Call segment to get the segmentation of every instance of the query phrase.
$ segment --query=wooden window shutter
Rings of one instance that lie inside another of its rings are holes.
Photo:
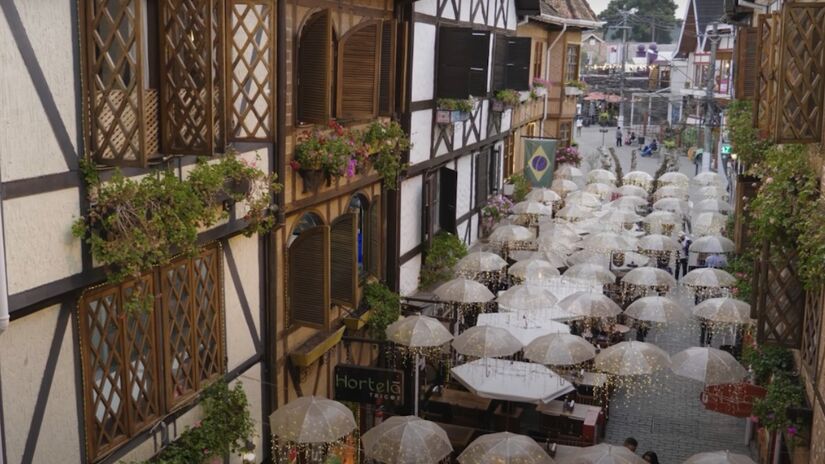
[[[782,14],[780,62],[777,72],[778,88],[778,103],[775,136],[776,143],[818,143],[821,139],[823,116],[823,99],[825,95],[825,5],[818,3],[789,3],[783,5]]]
[[[508,63],[507,50],[508,52],[507,37],[503,34],[495,34],[494,38],[493,59],[493,90],[495,91],[507,89],[506,70]]]
[[[743,27],[738,29],[736,49],[736,98],[743,99],[754,99],[758,64],[757,48],[758,42],[758,30],[754,27]]]
[[[327,9],[312,16],[303,27],[299,43],[298,56],[298,117],[301,122],[325,124],[330,118],[331,110],[332,34],[332,23]]]
[[[457,171],[442,166],[439,171],[439,223],[442,230],[453,233],[457,233],[456,222],[457,186]]]
[[[486,32],[476,32],[466,28],[448,27],[440,27],[438,35],[437,98],[445,98],[464,99],[470,96],[482,96],[487,94],[487,77],[490,35]]]
[[[379,40],[382,34],[379,33],[381,22],[372,22],[359,26],[347,33],[341,41],[339,48],[339,77],[338,81],[339,89],[338,96],[340,116],[345,119],[372,118],[378,113],[378,80],[381,58],[379,51]]]
[[[289,325],[305,325],[318,328],[326,328],[328,324],[328,317],[330,306],[330,226],[316,226],[302,232],[288,248],[288,300],[287,304],[290,312]]]
[[[484,149],[476,158],[475,175],[475,205],[478,206],[485,204],[488,196],[488,190],[489,182],[488,178],[489,174],[489,150]]]
[[[495,191],[499,190],[500,163],[501,149],[492,149],[489,153],[488,195],[491,195]]]
[[[275,75],[275,9],[272,0],[230,0],[230,12],[228,29],[229,49],[227,78],[228,82],[228,122],[227,127],[229,139],[235,141],[272,141],[275,135],[275,96],[276,90]]]
[[[89,137],[91,154],[95,162],[115,166],[146,166],[149,155],[157,152],[157,94],[144,88],[144,74],[143,57],[146,52],[143,47],[142,4],[136,0],[88,0],[85,9],[87,26],[85,58],[86,72],[88,77]]]
[[[408,26],[407,22],[397,22],[397,30],[395,50],[395,73],[394,77],[395,83],[394,93],[395,103],[395,111],[402,113],[406,112],[407,98],[407,87],[408,63],[408,47],[409,43]]]
[[[471,39],[470,60],[468,74],[468,85],[469,95],[474,96],[486,96],[488,93],[488,75],[490,44],[490,34],[487,32],[481,32],[473,31],[471,34]]]
[[[330,226],[330,250],[331,298],[332,302],[353,307],[357,304],[356,300],[358,280],[357,236],[358,232],[358,213],[346,213],[333,220]]]
[[[530,67],[531,39],[522,37],[513,37],[507,39],[507,67],[505,71],[507,74],[506,80],[507,84],[507,88],[518,90],[530,90]]]
[[[397,39],[397,28],[398,24],[394,21],[383,21],[381,32],[380,55],[379,98],[378,105],[379,114],[386,115],[392,114],[394,110],[396,79],[395,80],[396,64],[395,59],[398,54],[396,49]]]
[[[223,10],[214,8],[214,0],[162,0],[161,5],[161,131],[164,151],[173,154],[212,155],[216,150],[220,129],[216,121],[222,121],[216,116],[220,98],[219,77],[215,72],[216,54],[223,47],[215,47],[216,20]]]
[[[367,271],[374,276],[380,279],[383,278],[382,235],[383,228],[381,210],[381,196],[375,196],[370,204],[368,221],[367,242]]]

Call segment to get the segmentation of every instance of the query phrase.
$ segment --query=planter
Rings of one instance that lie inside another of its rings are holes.
[[[530,92],[528,91],[520,91],[519,94],[519,99],[520,103],[523,103],[529,100],[530,98]]]
[[[496,112],[504,112],[506,108],[506,106],[504,102],[496,99],[492,99],[494,100],[491,100],[491,111]]]
[[[469,113],[456,110],[455,110],[451,112],[451,121],[455,123],[456,122],[463,122],[468,120],[469,118]]]
[[[224,183],[224,189],[226,192],[238,195],[245,195],[249,194],[252,188],[252,183],[250,179],[246,177],[239,179],[235,179],[231,178],[227,179]]]
[[[540,97],[543,97],[547,95],[547,91],[546,87],[534,87],[533,90],[536,95]]]
[[[372,309],[368,309],[359,316],[355,316],[355,315],[343,318],[343,322],[346,328],[351,331],[356,331],[362,329],[367,323],[372,313]]]
[[[446,125],[458,122],[463,122],[469,119],[469,113],[456,110],[452,110],[436,109],[436,124]]]
[[[299,367],[309,367],[322,356],[338,344],[341,340],[346,329],[345,325],[330,331],[320,332],[296,349],[289,353],[290,360],[293,365]]]
[[[303,182],[303,193],[310,193],[308,192],[316,193],[320,187],[325,178],[323,170],[318,169],[301,169],[297,170]]]
[[[570,86],[565,86],[564,88],[565,96],[571,97],[574,96],[579,96],[583,94],[582,90],[576,87]]]

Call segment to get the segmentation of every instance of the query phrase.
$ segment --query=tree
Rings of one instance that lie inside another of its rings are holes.
[[[604,29],[607,37],[613,39],[622,37],[621,29],[609,29],[613,27],[622,25],[622,19],[621,10],[630,10],[636,7],[636,13],[629,15],[626,24],[632,28],[628,30],[628,41],[666,43],[670,43],[673,29],[678,25],[675,16],[677,5],[673,0],[611,0],[606,9],[599,14],[599,19],[606,22]]]

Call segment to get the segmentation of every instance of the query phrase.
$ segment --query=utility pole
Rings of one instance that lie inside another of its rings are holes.
[[[710,169],[710,158],[713,154],[712,133],[712,126],[714,118],[714,90],[716,81],[715,76],[715,64],[718,46],[720,39],[718,35],[718,23],[713,21],[711,34],[708,38],[711,42],[711,49],[710,60],[706,85],[706,102],[704,136],[704,153],[702,159],[703,172]]]
[[[622,17],[622,25],[615,28],[622,28],[622,51],[621,62],[622,60],[620,87],[620,103],[618,121],[618,125],[623,128],[624,124],[624,99],[625,77],[627,50],[627,29],[630,29],[627,25],[627,20],[629,16],[636,13],[636,9],[634,8],[630,10],[621,10],[618,12]]]

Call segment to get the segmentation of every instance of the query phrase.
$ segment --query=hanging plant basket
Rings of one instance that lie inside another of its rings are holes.
[[[504,112],[507,107],[503,101],[496,99],[491,100],[492,104],[491,105],[491,110],[494,112]]]
[[[323,171],[319,169],[306,169],[300,168],[298,172],[303,182],[303,193],[310,193],[308,192],[316,193],[325,179],[325,176]]]

